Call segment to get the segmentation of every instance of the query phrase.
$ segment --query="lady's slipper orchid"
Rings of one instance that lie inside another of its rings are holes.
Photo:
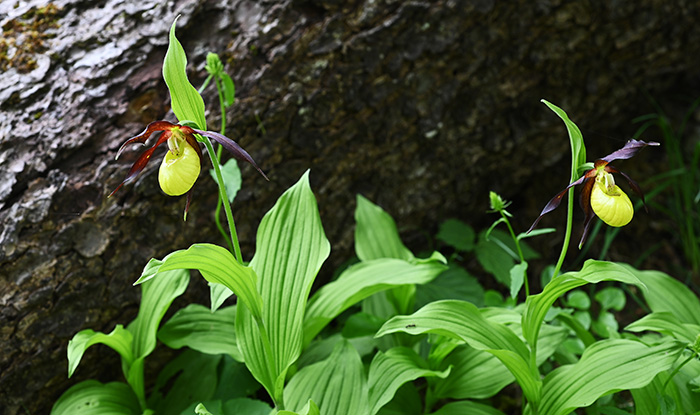
[[[162,133],[154,145],[141,154],[131,168],[123,182],[109,195],[111,197],[122,185],[136,177],[144,169],[156,148],[166,141],[169,149],[162,162],[159,172],[159,182],[162,190],[168,195],[177,196],[188,193],[187,208],[191,199],[191,189],[199,176],[202,159],[202,151],[194,136],[196,134],[208,137],[219,143],[233,155],[238,160],[250,163],[265,179],[269,180],[248,153],[235,142],[229,138],[215,132],[198,130],[190,127],[171,123],[167,121],[157,121],[149,124],[145,130],[140,134],[127,140],[119,149],[116,158],[120,156],[128,144],[135,143],[144,143],[153,133],[161,131]]]
[[[612,173],[619,173],[627,180],[633,191],[639,195],[644,203],[644,196],[638,184],[628,176],[611,165],[611,161],[621,159],[629,159],[646,146],[659,146],[658,142],[647,142],[632,139],[627,142],[624,147],[612,153],[601,159],[596,160],[593,168],[585,172],[580,178],[569,185],[549,201],[528,231],[528,233],[536,227],[542,216],[558,207],[563,197],[570,188],[579,184],[584,184],[579,202],[585,214],[583,235],[579,244],[579,248],[584,244],[594,217],[597,216],[607,224],[614,227],[620,227],[629,223],[633,217],[634,209],[628,196],[616,185]]]

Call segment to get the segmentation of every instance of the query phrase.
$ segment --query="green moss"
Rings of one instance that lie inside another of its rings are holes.
[[[0,71],[5,71],[10,68],[14,68],[21,73],[26,73],[36,69],[37,65],[35,55],[46,51],[45,41],[55,36],[45,32],[49,29],[59,27],[58,21],[60,17],[61,8],[50,2],[47,6],[31,9],[18,18],[10,20],[2,26],[3,33],[0,42]],[[10,56],[9,51],[16,48],[15,52]]]

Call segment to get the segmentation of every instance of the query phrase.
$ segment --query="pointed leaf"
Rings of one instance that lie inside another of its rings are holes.
[[[471,226],[457,219],[448,219],[440,225],[440,228],[436,238],[457,249],[464,252],[468,252],[474,249],[475,243],[475,238],[476,234]]]
[[[510,270],[510,292],[511,298],[516,298],[527,276],[526,274],[528,266],[527,262],[524,261],[520,263],[513,266]]]
[[[233,81],[229,75],[225,73],[221,73],[221,80],[222,84],[221,84],[224,96],[225,106],[228,107],[234,103],[235,99],[235,86]]]
[[[142,413],[138,400],[128,385],[120,382],[115,382],[104,384],[94,380],[88,380],[75,385],[62,394],[51,410],[51,415],[138,415]]]
[[[177,17],[171,26],[169,34],[169,46],[163,64],[163,77],[170,92],[171,98],[171,105],[173,112],[180,121],[188,120],[194,122],[198,127],[206,131],[205,109],[203,99],[189,81],[186,72],[187,60],[186,55],[182,46],[176,37],[175,32]]]
[[[389,349],[386,353],[378,352],[375,356],[370,365],[368,378],[370,415],[376,414],[380,408],[390,401],[401,386],[420,377],[434,377],[445,378],[450,372],[449,368],[443,371],[436,371],[428,369],[426,362],[411,349],[403,347]]]
[[[572,122],[565,111],[553,104],[543,99],[541,101],[560,117],[565,124],[568,132],[572,151],[572,158],[573,162],[572,169],[572,175],[571,180],[574,180],[577,175],[578,167],[586,163],[586,151],[581,132],[574,122]]]
[[[304,343],[308,344],[321,330],[329,322],[344,310],[375,293],[407,284],[426,284],[448,268],[439,261],[431,261],[417,264],[413,264],[399,259],[381,258],[356,264],[346,269],[337,280],[326,285],[316,292],[309,302],[304,322]]]
[[[681,343],[669,342],[651,348],[637,341],[619,339],[599,341],[588,348],[576,364],[559,367],[545,377],[542,392],[542,399],[538,408],[540,413],[552,415],[565,415],[577,408],[589,406],[603,395],[621,390],[639,388],[651,382],[658,373],[670,369],[684,347]]]
[[[194,244],[190,248],[173,252],[160,261],[149,264],[136,284],[149,280],[157,273],[169,270],[184,269],[197,269],[207,281],[223,285],[237,294],[238,298],[257,316],[261,315],[262,299],[256,288],[257,276],[253,268],[241,265],[228,250],[220,246],[211,244]]]
[[[183,309],[177,311],[173,317],[165,323],[158,333],[158,339],[171,348],[176,349],[187,347],[208,354],[228,354],[236,360],[242,362],[242,356],[238,348],[235,336],[235,323],[236,307],[232,306],[220,309],[212,313],[209,308],[198,304],[191,304]]]
[[[233,203],[236,195],[241,188],[242,180],[240,169],[235,159],[228,159],[221,167],[221,172],[229,202],[229,203]],[[212,178],[216,181],[216,174],[214,169],[210,169],[209,172]]]
[[[515,380],[512,374],[493,354],[464,345],[462,345],[450,354],[441,364],[441,368],[453,367],[448,377],[435,381],[433,391],[435,398],[441,398],[466,399],[466,398],[481,399],[492,397],[506,386]]]
[[[540,294],[529,296],[526,301],[526,306],[522,321],[523,334],[528,343],[533,344],[537,342],[538,333],[545,316],[552,305],[561,295],[575,288],[591,283],[596,283],[602,281],[617,281],[629,284],[633,284],[644,287],[642,282],[623,266],[611,262],[587,260],[580,271],[565,273],[553,279],[548,283]]]
[[[304,312],[311,287],[318,271],[330,252],[330,245],[323,232],[315,197],[310,189],[308,170],[298,182],[283,194],[272,209],[264,216],[258,229],[255,255],[250,264],[259,277],[257,290],[262,294],[263,302],[262,319],[256,321],[245,308],[238,308],[236,327],[238,342],[246,363],[251,372],[268,391],[275,401],[281,398],[282,387],[287,369],[299,356],[302,349]],[[265,330],[262,338],[260,330]],[[265,344],[265,336],[270,344]]]
[[[368,389],[362,362],[356,350],[346,340],[338,343],[330,357],[323,361],[303,368],[291,379],[284,391],[284,397],[287,407],[298,412],[309,399],[317,402],[321,414],[352,414],[363,415],[368,413]]]
[[[474,348],[494,354],[513,374],[522,388],[529,401],[536,402],[539,397],[539,379],[535,379],[529,368],[529,351],[523,342],[514,332],[504,325],[487,320],[474,305],[470,303],[450,300],[431,303],[409,316],[397,316],[388,321],[377,334],[377,337],[396,332],[405,332],[411,334],[434,333],[462,340]]]
[[[132,364],[134,357],[132,353],[132,334],[121,325],[117,325],[113,331],[109,334],[94,331],[90,329],[83,330],[75,334],[69,342],[67,350],[68,360],[68,377],[70,378],[77,368],[84,353],[89,347],[95,344],[103,344],[111,348],[121,355],[123,364],[128,367]]]
[[[155,349],[157,330],[160,322],[173,300],[183,293],[189,283],[190,277],[189,272],[185,270],[175,270],[159,273],[157,278],[152,279],[142,284],[142,296],[137,317],[126,327],[133,335],[133,353],[135,359],[142,358],[150,354]],[[147,269],[154,263],[150,261]]]
[[[669,312],[655,312],[649,314],[625,327],[625,330],[634,332],[653,331],[672,336],[677,339],[689,343],[694,343],[696,338],[700,332],[700,326],[693,324],[681,323],[679,319],[673,314]]]
[[[401,240],[395,223],[392,217],[381,208],[359,194],[357,197],[357,207],[355,213],[356,226],[355,233],[355,250],[358,257],[363,261],[382,258],[393,258],[411,261],[414,257],[410,250],[404,246]]]

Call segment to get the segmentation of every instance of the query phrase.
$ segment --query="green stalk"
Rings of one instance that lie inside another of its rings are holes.
[[[222,199],[221,193],[219,191],[215,214],[215,223],[219,231],[228,245],[231,252],[234,252],[235,249],[231,240],[224,229],[220,219],[221,215],[221,208],[228,199]],[[224,107],[223,94],[218,76],[217,77],[213,77],[214,79],[218,94],[221,114],[221,125],[220,134],[225,135],[226,124],[225,105]],[[222,153],[222,147],[220,144],[217,148],[216,157],[220,164]]]
[[[221,173],[220,164],[214,151],[213,147],[209,138],[205,136],[201,136],[202,140],[206,147],[212,163],[214,167],[216,177],[219,188],[219,196],[222,201],[226,215],[229,227],[231,240],[233,242],[234,250],[234,254],[238,262],[242,265],[242,256],[231,209],[228,199],[223,178]]]
[[[512,238],[515,244],[519,257],[521,263],[525,262],[524,256],[519,242],[510,223],[507,218],[503,210],[499,210],[501,215],[508,228]],[[525,275],[524,282],[526,297],[530,296],[529,295],[529,287],[527,275]]]

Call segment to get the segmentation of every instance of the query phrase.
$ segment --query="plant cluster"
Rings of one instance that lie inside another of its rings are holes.
[[[163,72],[179,124],[159,122],[145,132],[163,131],[155,146],[132,166],[125,183],[143,169],[156,145],[167,141],[169,149],[161,168],[176,170],[165,172],[160,184],[168,195],[190,193],[200,169],[203,142],[212,162],[230,232],[222,232],[230,247],[200,243],[148,262],[137,282],[143,294],[137,317],[125,327],[118,324],[110,334],[84,330],[75,335],[68,346],[69,377],[74,373],[88,347],[103,343],[120,354],[125,382],[84,381],[68,389],[55,404],[51,414],[227,414],[492,415],[511,413],[565,415],[585,406],[591,414],[646,414],[687,414],[700,412],[700,394],[695,390],[700,379],[700,301],[689,289],[663,272],[638,270],[626,264],[588,259],[578,271],[560,273],[571,235],[574,185],[583,184],[582,203],[587,219],[583,238],[596,215],[612,226],[622,226],[631,219],[630,200],[614,182],[611,161],[628,158],[650,143],[634,141],[594,163],[587,163],[582,135],[563,110],[545,102],[566,124],[573,150],[571,184],[546,205],[542,215],[552,210],[569,194],[565,242],[558,262],[538,294],[530,291],[527,261],[536,255],[523,239],[554,231],[545,229],[516,234],[509,221],[508,202],[491,192],[490,209],[499,216],[492,227],[477,234],[469,225],[453,220],[444,223],[436,237],[456,252],[448,259],[438,251],[418,256],[403,244],[392,216],[369,200],[357,195],[355,242],[357,261],[339,272],[337,277],[311,294],[312,285],[331,248],[324,232],[307,172],[281,196],[257,228],[255,255],[248,264],[243,261],[233,222],[230,191],[241,184],[221,172],[220,159],[208,138],[218,141],[237,158],[258,167],[246,151],[222,134],[206,130],[202,97],[187,79],[185,54],[175,36],[173,23]],[[621,283],[641,293],[651,312],[621,330],[613,314],[626,306],[625,293],[609,284],[588,293],[582,289],[605,282]],[[160,325],[173,300],[187,289],[191,270],[197,270],[210,286],[211,305],[189,304]],[[472,255],[510,291],[510,299],[484,289],[455,259]],[[183,352],[159,373],[152,388],[146,388],[144,362],[159,342]],[[213,56],[207,65],[218,89],[222,110],[233,90]],[[223,305],[235,293],[236,305]],[[145,142],[145,134],[126,142]],[[640,188],[625,175],[637,192]],[[503,223],[508,233],[496,228]]]

